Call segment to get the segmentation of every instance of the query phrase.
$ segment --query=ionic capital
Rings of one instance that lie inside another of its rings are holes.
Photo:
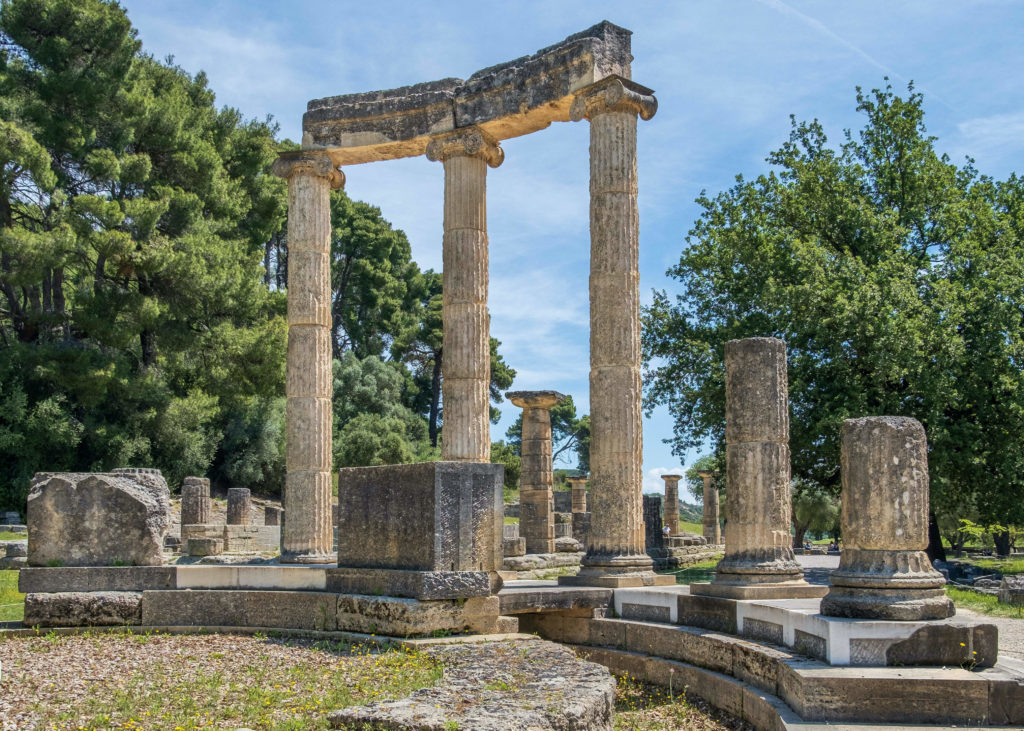
[[[516,406],[524,409],[528,408],[549,409],[556,405],[565,399],[564,395],[558,392],[550,390],[542,391],[525,391],[507,392],[505,395],[508,400]]]
[[[573,101],[570,110],[570,117],[572,121],[588,120],[599,114],[607,112],[633,112],[645,120],[651,119],[657,111],[658,104],[653,91],[630,80],[617,76],[610,76],[578,92]]]
[[[272,171],[274,175],[287,179],[295,175],[307,175],[327,178],[330,183],[332,189],[337,190],[344,186],[345,176],[343,172],[339,170],[327,152],[320,150],[296,150],[298,151],[281,152],[273,164]]]
[[[426,155],[432,161],[443,161],[450,157],[459,156],[480,157],[492,168],[498,167],[504,161],[504,153],[497,141],[477,127],[468,127],[459,129],[436,136],[427,144]]]

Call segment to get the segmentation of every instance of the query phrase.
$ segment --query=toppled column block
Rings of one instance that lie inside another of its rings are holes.
[[[27,517],[29,529],[28,559],[31,566],[61,565],[66,566],[157,565],[163,564],[163,544],[168,522],[169,491],[162,477],[157,480],[151,475],[138,482],[130,475],[106,473],[40,473],[36,477],[28,497]]]
[[[932,567],[924,551],[928,541],[929,486],[926,437],[922,425],[914,419],[905,417],[867,417],[843,421],[841,450],[842,492],[841,529],[844,543],[839,566],[830,576],[831,589],[821,602],[821,613],[827,616],[895,620],[924,620],[951,617],[956,610],[943,589],[945,578]]]
[[[228,488],[227,525],[249,525],[251,520],[251,494],[249,489],[245,488]]]

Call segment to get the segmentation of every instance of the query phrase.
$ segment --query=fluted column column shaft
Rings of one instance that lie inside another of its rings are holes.
[[[488,164],[495,168],[504,158],[495,142],[479,130],[468,128],[434,138],[428,146],[427,157],[444,163],[444,195],[442,299],[443,341],[442,357],[444,425],[442,439],[442,459],[451,461],[490,462],[489,407],[490,368],[488,294],[488,244],[486,218],[486,172]]]
[[[587,478],[566,478],[571,486],[571,513],[584,513],[588,511],[587,502],[587,490],[586,488]]]
[[[665,490],[664,524],[670,528],[670,535],[678,535],[680,531],[679,528],[679,491],[678,486],[681,475],[663,475]]]
[[[721,544],[720,512],[720,503],[718,489],[712,484],[712,475],[702,475],[703,481],[703,533],[709,544]]]
[[[330,237],[330,189],[342,187],[344,179],[326,153],[309,151],[282,154],[274,166],[274,172],[288,180],[289,198],[288,237],[289,258],[288,277],[288,333],[286,401],[286,479],[284,504],[288,517],[282,533],[282,561],[302,563],[332,561],[333,539],[331,525],[332,413]]]
[[[521,449],[520,536],[525,539],[527,554],[555,553],[553,475],[550,408],[564,399],[564,395],[553,391],[518,391],[505,394],[509,401],[522,408]]]

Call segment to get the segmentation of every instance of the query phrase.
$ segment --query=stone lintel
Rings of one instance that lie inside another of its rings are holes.
[[[433,136],[461,128],[477,126],[499,141],[541,130],[556,121],[569,121],[572,101],[577,92],[612,75],[628,80],[631,72],[630,31],[605,21],[530,55],[478,71],[466,80],[450,78],[393,89],[329,97],[310,101],[303,119],[303,147],[330,149],[339,166],[422,155]]]
[[[538,391],[522,391],[506,392],[505,397],[516,406],[522,408],[538,408],[549,409],[565,399],[565,395],[553,390],[542,390]]]
[[[331,592],[377,596],[404,597],[425,600],[453,599],[488,596],[499,586],[491,586],[496,576],[489,572],[479,571],[426,571],[338,568],[327,570],[327,590]]]

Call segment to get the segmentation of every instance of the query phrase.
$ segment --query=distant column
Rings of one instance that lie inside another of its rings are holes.
[[[720,505],[719,492],[713,481],[715,476],[713,472],[707,471],[699,471],[698,475],[703,479],[703,534],[709,544],[721,545]]]
[[[929,485],[926,436],[922,425],[914,419],[903,417],[867,417],[843,421],[841,446],[842,496],[841,528],[843,543],[839,568],[830,575],[831,588],[821,603],[821,614],[828,616],[889,620],[931,620],[953,616],[955,608],[943,589],[944,577],[931,566],[925,551],[928,540]]]
[[[264,511],[264,526],[280,526],[282,522],[283,512],[283,508],[272,506],[267,506]]]
[[[210,483],[208,479],[199,477],[185,477],[181,489],[182,502],[181,509],[181,525],[190,525],[207,524],[211,522]]]
[[[526,540],[526,552],[530,554],[555,553],[552,452],[550,409],[565,398],[563,394],[553,391],[521,391],[506,393],[506,399],[523,410],[522,418],[521,449],[522,468],[520,480],[520,536]]]
[[[788,387],[785,342],[775,338],[749,338],[725,343],[726,409],[726,487],[728,498],[726,506],[725,554],[711,583],[693,583],[690,592],[738,599],[810,597],[823,595],[825,588],[807,584],[792,549],[791,520]]]
[[[443,323],[442,392],[444,423],[442,438],[442,459],[448,461],[490,462],[490,407],[489,403],[490,369],[488,295],[488,244],[486,218],[486,167],[499,167],[505,155],[495,140],[478,128],[470,127],[437,136],[428,144],[426,154],[431,161],[443,161],[445,174],[444,190],[442,314]]]
[[[251,494],[249,488],[229,488],[227,497],[228,501],[227,506],[227,525],[249,525],[251,521]]]
[[[665,484],[664,521],[665,525],[670,528],[670,535],[677,535],[680,533],[679,524],[679,498],[678,483],[682,476],[677,474],[666,474],[661,476]]]
[[[330,241],[330,190],[342,188],[344,177],[326,152],[310,150],[281,153],[273,168],[275,174],[288,180],[288,339],[286,393],[286,477],[284,504],[289,516],[283,531],[281,561],[288,563],[319,563],[334,560],[330,512],[332,485],[332,409]]]
[[[587,481],[587,477],[568,477],[567,480],[570,484],[571,488],[571,513],[583,513],[587,512],[587,491],[586,487]]]

